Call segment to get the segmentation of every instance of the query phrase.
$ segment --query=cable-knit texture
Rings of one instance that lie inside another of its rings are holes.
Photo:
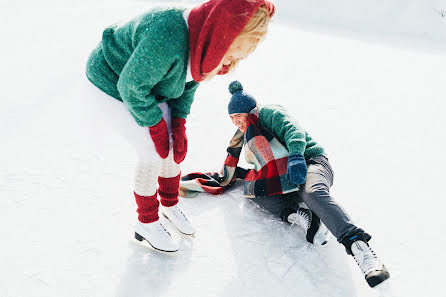
[[[158,214],[159,202],[157,198],[156,192],[154,195],[148,196],[141,196],[135,193],[134,194],[138,208],[137,209],[138,216],[138,220],[143,223],[151,223],[157,221],[159,218]]]
[[[160,177],[158,179],[159,186],[158,191],[158,193],[160,197],[160,201],[162,205],[168,207],[176,205],[178,203],[179,187],[180,178],[180,174],[176,175],[178,176],[168,178]]]
[[[160,168],[161,164],[160,162],[147,163],[139,162],[136,167],[135,173],[134,186],[134,191],[139,195],[146,196],[150,196],[156,193],[156,186],[157,178],[160,172]]]
[[[167,158],[166,159],[162,159],[161,164],[161,171],[159,175],[160,176],[166,178],[175,177],[180,174],[180,165],[178,164],[174,161],[174,157],[173,150],[171,149]]]

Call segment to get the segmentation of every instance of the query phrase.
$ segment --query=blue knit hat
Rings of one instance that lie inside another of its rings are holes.
[[[257,103],[255,99],[250,95],[244,92],[243,93],[243,88],[242,84],[238,81],[232,81],[229,86],[229,90],[232,95],[231,99],[228,105],[228,114],[241,113],[249,113],[252,109],[256,107]]]

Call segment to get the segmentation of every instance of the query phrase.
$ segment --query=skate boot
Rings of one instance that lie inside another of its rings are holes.
[[[178,251],[179,247],[178,243],[174,241],[170,234],[161,223],[158,219],[157,221],[150,223],[142,223],[138,221],[135,226],[135,238],[139,241],[145,240],[155,249],[166,252],[173,252]]]
[[[195,229],[189,221],[178,205],[177,203],[176,205],[168,207],[164,206],[161,206],[160,209],[164,216],[172,222],[178,229],[181,233],[188,235],[192,235],[195,233]]]
[[[383,264],[377,257],[373,249],[369,246],[368,242],[372,237],[368,234],[363,232],[355,235],[349,236],[341,242],[346,248],[348,254],[352,255],[356,261],[362,272],[366,280],[370,287],[374,287],[384,281],[390,277],[390,275],[386,268]]]
[[[322,223],[317,215],[309,209],[300,207],[297,211],[290,208],[286,208],[282,211],[281,216],[282,220],[302,227],[306,233],[306,240],[310,243],[318,245],[323,245],[327,243],[330,237],[330,233],[326,226]]]

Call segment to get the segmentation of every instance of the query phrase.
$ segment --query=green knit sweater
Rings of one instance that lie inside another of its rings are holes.
[[[189,38],[187,25],[183,17],[181,9],[166,8],[162,9],[154,9],[120,26],[114,25],[104,29],[102,40],[97,47],[91,54],[87,63],[87,78],[100,89],[111,96],[124,102],[137,123],[141,126],[154,126],[162,119],[162,113],[156,104],[167,101],[172,110],[172,117],[186,118],[190,111],[191,106],[198,83],[191,81],[186,83],[186,75],[189,56]]]
[[[325,154],[324,148],[315,141],[312,138],[299,124],[297,120],[290,115],[285,108],[279,105],[266,105],[259,108],[259,120],[260,126],[273,134],[281,143],[285,145],[290,153],[298,153],[303,155],[306,160],[310,159],[312,157]]]

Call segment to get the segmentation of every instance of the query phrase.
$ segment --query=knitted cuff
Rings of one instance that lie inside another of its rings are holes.
[[[156,192],[154,195],[150,196],[141,196],[137,194],[134,191],[134,194],[138,208],[137,209],[138,216],[138,220],[143,223],[151,223],[157,221],[159,218],[158,214],[159,202],[157,198]]]
[[[162,205],[168,207],[176,205],[178,202],[179,189],[180,177],[181,174],[177,175],[179,176],[167,178],[162,177],[158,177],[159,188],[158,189],[158,193],[160,197],[160,201]]]

